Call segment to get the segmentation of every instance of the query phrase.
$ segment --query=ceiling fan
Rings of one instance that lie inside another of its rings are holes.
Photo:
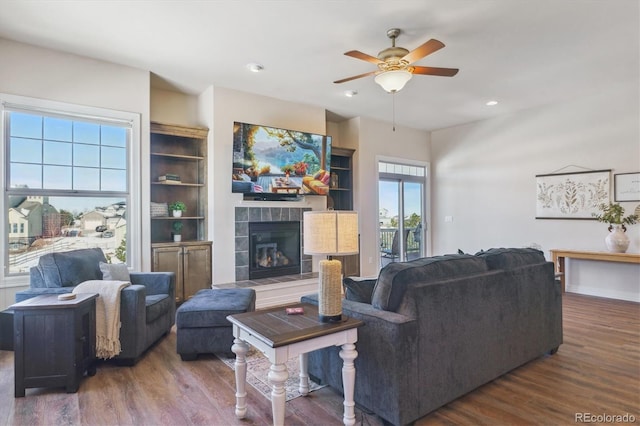
[[[451,77],[457,74],[459,70],[454,68],[447,68],[416,66],[411,64],[444,47],[443,43],[435,39],[431,39],[410,52],[406,49],[395,45],[396,38],[400,35],[401,29],[393,28],[387,31],[387,35],[392,41],[392,46],[383,50],[375,57],[369,55],[356,50],[348,51],[345,55],[373,63],[378,66],[378,70],[334,81],[337,84],[368,76],[375,75],[375,82],[381,86],[387,92],[394,93],[402,89],[411,78],[413,74]]]

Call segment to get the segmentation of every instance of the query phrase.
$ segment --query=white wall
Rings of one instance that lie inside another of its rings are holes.
[[[604,239],[607,234],[606,225],[592,220],[535,220],[535,175],[556,172],[612,169],[612,174],[640,171],[640,128],[639,87],[637,82],[629,86],[602,85],[599,92],[563,103],[524,111],[512,115],[432,132],[432,163],[434,168],[433,197],[433,245],[435,254],[452,253],[460,249],[469,252],[495,247],[540,245],[549,259],[549,250],[554,248],[584,250],[605,251]],[[640,266],[569,260],[568,291],[640,301]],[[634,225],[627,232],[632,241],[628,252],[640,253],[640,225]],[[621,203],[630,214],[640,203]],[[453,222],[445,222],[445,216],[452,216]]]
[[[141,117],[140,138],[142,148],[140,170],[142,187],[148,187],[149,163],[149,97],[150,77],[149,72],[113,64],[6,40],[0,38],[0,57],[2,61],[0,68],[0,92],[8,94],[95,107],[138,113]],[[4,307],[14,303],[14,293],[28,284],[28,276],[17,280],[6,280],[0,273],[0,306]],[[149,205],[148,192],[142,200],[142,205]],[[4,164],[0,164],[0,173],[4,173]]]
[[[199,97],[187,95],[171,91],[155,88],[151,88],[150,107],[151,121],[154,121],[166,124],[174,124],[188,126],[205,127],[204,123],[205,117],[199,114],[200,106],[199,101]]]
[[[340,146],[356,149],[354,156],[354,209],[359,212],[360,241],[360,260],[362,276],[372,276],[377,275],[379,258],[379,221],[377,179],[378,179],[377,162],[380,156],[395,158],[401,160],[430,162],[430,136],[428,132],[395,125],[395,132],[391,123],[379,121],[367,118],[359,117],[340,123]]]

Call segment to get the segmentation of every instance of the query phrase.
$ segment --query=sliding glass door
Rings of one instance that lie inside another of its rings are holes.
[[[425,196],[426,180],[426,167],[393,163],[380,161],[379,166],[378,198],[379,210],[380,267],[384,267],[388,263],[415,259],[426,255],[426,251],[424,246],[426,225],[424,212],[426,208]]]

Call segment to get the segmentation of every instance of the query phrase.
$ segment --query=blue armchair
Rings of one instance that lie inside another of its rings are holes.
[[[120,337],[122,352],[115,358],[119,364],[134,365],[145,351],[160,338],[169,332],[175,321],[175,274],[170,272],[131,272],[130,277],[131,285],[124,288],[121,294],[120,318],[121,322]],[[70,293],[76,285],[88,280],[103,280],[103,274],[99,266],[100,262],[107,262],[101,249],[95,248],[47,254],[40,257],[38,265],[30,269],[30,288],[16,293],[16,303],[40,295]]]

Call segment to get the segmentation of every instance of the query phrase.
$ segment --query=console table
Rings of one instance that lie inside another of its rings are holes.
[[[628,253],[595,252],[591,251],[566,250],[557,249],[550,250],[553,262],[555,265],[556,271],[559,275],[561,283],[562,292],[565,292],[565,258],[600,261],[627,263],[640,264],[640,254]]]

